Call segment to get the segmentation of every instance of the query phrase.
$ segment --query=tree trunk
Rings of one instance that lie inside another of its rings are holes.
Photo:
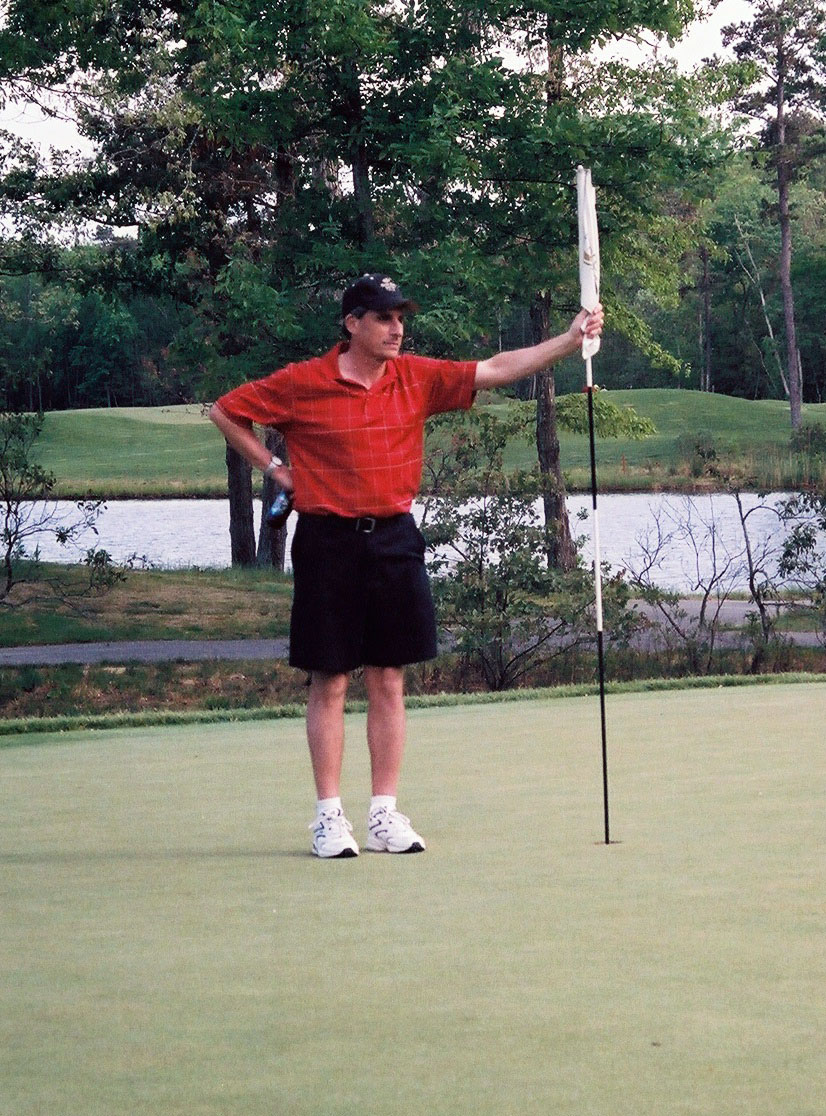
[[[375,239],[375,228],[369,171],[369,161],[363,135],[365,127],[363,102],[362,98],[360,76],[356,65],[351,60],[343,67],[342,76],[344,87],[345,108],[347,121],[351,135],[351,145],[350,154],[355,204],[357,213],[359,246],[364,249]]]
[[[231,562],[233,567],[241,566],[246,567],[255,565],[255,538],[254,534],[251,474],[251,467],[233,448],[227,445],[226,452],[230,522]]]
[[[711,301],[709,255],[708,250],[704,245],[699,251],[703,269],[702,276],[701,342],[702,364],[700,390],[709,393],[712,389]]]
[[[549,567],[566,571],[575,567],[577,559],[576,549],[571,534],[565,501],[565,489],[561,466],[556,417],[554,372],[549,368],[539,372],[535,378],[537,404],[536,421],[536,443],[543,489],[543,500],[547,542],[547,558]],[[561,98],[565,83],[565,67],[564,50],[558,43],[554,24],[549,16],[545,30],[547,58],[546,106],[550,107]],[[536,295],[530,307],[532,342],[536,344],[550,337],[550,301],[547,295]]]
[[[778,49],[778,75],[776,99],[777,149],[776,157],[779,222],[781,238],[780,273],[786,340],[786,360],[789,391],[791,425],[793,430],[799,429],[802,418],[802,385],[797,349],[793,291],[791,277],[792,246],[789,201],[789,186],[791,178],[790,156],[786,149],[785,84],[787,60],[781,43]]]
[[[562,473],[556,421],[555,382],[552,369],[545,369],[536,376],[537,409],[536,422],[536,444],[543,485],[543,500],[545,521],[548,537],[547,555],[549,566],[563,570],[569,570],[575,567],[577,559],[576,548],[572,538],[565,501],[565,487]],[[534,344],[550,337],[548,297],[538,296],[530,308]]]
[[[791,425],[793,430],[799,429],[802,419],[802,381],[796,335],[794,300],[791,276],[791,263],[792,253],[789,205],[788,173],[782,164],[778,169],[778,183],[779,215],[781,238],[780,275],[783,303],[786,340],[786,358],[789,392]]]
[[[262,511],[257,550],[257,564],[262,567],[270,566],[283,572],[285,566],[287,530],[286,525],[274,530],[266,521],[265,511],[272,501],[277,490],[273,481],[265,475],[262,487]],[[286,460],[286,447],[283,435],[273,428],[267,428],[264,437],[265,446],[274,455]]]

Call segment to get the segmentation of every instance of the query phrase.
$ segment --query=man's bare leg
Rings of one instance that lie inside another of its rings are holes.
[[[347,674],[330,674],[312,672],[307,712],[307,734],[318,800],[315,820],[310,827],[313,832],[313,853],[321,858],[345,858],[357,856],[359,852],[358,844],[352,836],[352,826],[345,817],[340,798],[340,784],[344,746],[344,706],[349,678]]]
[[[344,747],[344,708],[349,679],[348,674],[328,674],[321,672],[312,672],[306,718],[307,736],[318,800],[339,797]]]
[[[397,795],[405,743],[406,716],[404,702],[404,676],[402,668],[366,666],[364,673],[368,699],[367,735],[371,761],[372,795]]]
[[[396,810],[396,797],[404,751],[406,720],[404,704],[404,679],[402,668],[365,667],[365,678],[368,695],[368,742],[370,751],[373,793],[368,820],[367,849],[378,852],[383,851],[400,853],[425,851],[425,841],[411,826],[408,818]]]

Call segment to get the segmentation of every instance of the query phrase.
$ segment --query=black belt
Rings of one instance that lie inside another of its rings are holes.
[[[332,514],[301,513],[302,517],[334,526],[343,530],[358,533],[371,534],[397,523],[409,513],[401,513],[386,517],[363,516],[359,517],[344,517]]]

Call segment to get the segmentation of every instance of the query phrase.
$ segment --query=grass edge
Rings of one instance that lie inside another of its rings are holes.
[[[289,703],[278,706],[214,710],[150,710],[137,713],[118,713],[19,718],[0,721],[0,749],[23,744],[16,737],[96,730],[173,725],[225,723],[303,718],[307,709],[303,703]],[[742,686],[826,682],[826,675],[807,672],[791,672],[786,674],[689,676],[678,678],[654,678],[608,683],[605,689],[607,695]],[[553,687],[476,693],[446,693],[406,696],[406,706],[409,710],[470,705],[594,696],[600,691],[597,685],[591,683]],[[366,711],[366,700],[347,702],[346,713],[362,713]]]

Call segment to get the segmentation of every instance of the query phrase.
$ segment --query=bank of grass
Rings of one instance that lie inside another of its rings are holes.
[[[0,732],[17,731],[8,725],[21,725],[31,719],[89,719],[113,717],[165,717],[171,714],[227,714],[304,703],[306,692],[306,676],[289,668],[283,660],[261,660],[91,664],[70,664],[0,668]]]
[[[43,431],[38,442],[38,455],[44,467],[52,471],[58,480],[56,495],[67,498],[90,496],[100,498],[206,497],[226,495],[226,474],[223,441],[201,406],[194,404],[164,407],[134,407],[53,412],[46,414]]]
[[[66,731],[75,728],[104,728],[119,724],[155,724],[270,719],[304,715],[307,701],[307,676],[279,660],[187,663],[186,662],[0,667],[0,738],[47,730]],[[436,661],[407,669],[407,704],[413,709],[434,705],[530,700],[595,692],[593,655],[566,656],[565,662],[537,673],[542,681],[530,680],[515,690],[491,693],[455,656],[443,655]],[[747,672],[748,655],[738,652],[717,655],[719,669],[733,671],[696,677],[686,674],[684,663],[675,666],[668,656],[612,653],[607,688],[608,693],[630,693],[650,690],[779,683],[787,681],[824,681],[824,652],[789,648],[779,671],[760,675]],[[349,711],[364,710],[366,697],[362,675],[357,671],[349,687]]]
[[[223,497],[226,493],[223,441],[198,405],[154,408],[124,408],[48,413],[39,446],[40,459],[58,477],[58,494],[65,497],[94,496],[102,498]],[[641,389],[609,393],[618,405],[629,405],[654,422],[657,433],[639,442],[624,439],[600,441],[598,457],[601,487],[615,491],[695,490],[708,484],[692,470],[690,446],[693,435],[709,435],[722,457],[738,461],[756,485],[770,489],[794,488],[803,481],[825,480],[820,462],[789,453],[789,407],[781,401],[754,401],[677,389]],[[590,484],[587,438],[560,432],[563,465],[571,491],[586,490]],[[535,449],[527,442],[512,445],[507,462],[514,467],[535,464]],[[804,406],[804,421],[826,425],[826,404]],[[487,392],[480,405],[498,407],[507,405]]]
[[[700,442],[715,452],[717,463],[742,480],[743,486],[775,491],[813,485],[826,486],[826,463],[824,459],[791,452],[788,406],[780,401],[768,400],[754,401],[699,392],[668,389],[642,389],[607,393],[618,406],[631,406],[641,415],[652,420],[657,432],[640,441],[600,439],[597,452],[600,490],[606,491],[699,491],[713,488],[720,483],[701,471],[694,447]],[[571,491],[583,491],[590,487],[590,466],[587,438],[560,431],[560,448],[566,482]],[[526,468],[534,462],[536,452],[531,445],[512,446],[510,464]],[[804,407],[804,421],[826,426],[826,404]]]
[[[611,698],[610,791],[612,845],[603,844],[597,702],[584,697],[413,710],[402,802],[429,843],[422,857],[370,855],[331,864],[309,856],[310,778],[301,722],[200,724],[41,735],[0,751],[0,802],[5,834],[0,870],[4,933],[0,938],[0,1077],[8,1113],[72,1116],[242,1116],[355,1116],[388,1111],[420,1116],[664,1116],[818,1116],[824,1018],[822,926],[817,912],[822,879],[822,803],[818,779],[826,688],[823,684],[618,694]],[[350,715],[343,792],[361,842],[369,789],[364,716]]]
[[[0,646],[25,646],[38,644],[161,639],[272,639],[287,636],[292,586],[291,577],[269,569],[179,570],[143,569],[125,570],[123,579],[102,592],[82,595],[89,576],[83,566],[67,567],[44,563],[38,566],[20,566],[21,575],[34,580],[22,582],[11,594],[12,606],[3,609],[0,631]],[[62,589],[57,596],[46,588],[60,578]]]

